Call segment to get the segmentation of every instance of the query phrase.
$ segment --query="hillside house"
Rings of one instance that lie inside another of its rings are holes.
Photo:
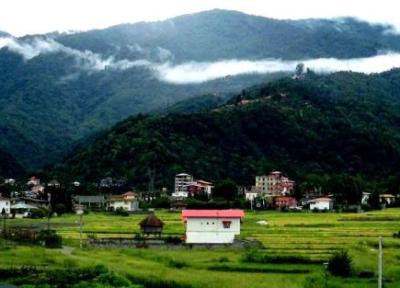
[[[40,208],[48,208],[49,202],[49,201],[42,199],[34,198],[24,196],[26,197],[21,197],[11,198],[11,202],[12,206],[18,204],[26,205],[31,207]]]
[[[317,211],[332,210],[333,208],[333,199],[326,197],[319,197],[321,198],[316,198],[309,201],[308,203],[310,206],[310,210],[319,210]]]
[[[260,188],[255,186],[250,186],[252,187],[238,187],[239,193],[240,195],[244,195],[246,200],[249,201],[254,201],[254,199],[259,198],[260,198],[262,194]]]
[[[297,200],[293,197],[283,196],[279,196],[274,198],[274,207],[280,209],[293,208],[297,207]]]
[[[4,184],[7,184],[12,186],[15,185],[16,181],[16,180],[12,178],[9,178],[4,180]]]
[[[49,182],[47,186],[49,187],[60,188],[60,184],[57,180],[53,179],[55,180],[52,180]]]
[[[200,193],[203,193],[209,196],[211,196],[213,185],[211,182],[209,182],[202,180],[196,180],[188,184],[187,189],[189,195],[193,196]]]
[[[173,197],[187,198],[188,196],[188,187],[193,181],[193,176],[190,175],[185,173],[180,173],[175,176],[175,186],[174,191],[172,194]]]
[[[191,244],[226,244],[233,243],[236,235],[240,235],[240,227],[241,221],[244,216],[244,210],[182,210],[182,220],[184,221],[186,228],[186,243]]]
[[[28,181],[26,184],[28,185],[26,186],[35,186],[40,185],[40,179],[35,176],[32,176]]]
[[[212,192],[213,184],[204,180],[194,180],[193,176],[185,173],[175,175],[175,188],[172,196],[176,198],[186,198],[190,196],[193,196],[200,193],[204,193],[210,196]]]
[[[106,200],[104,195],[76,195],[72,197],[73,202],[74,206],[76,204],[84,206],[86,208],[98,208],[96,209],[104,208],[106,204]]]
[[[124,210],[129,212],[133,212],[139,210],[139,204],[138,197],[137,193],[131,192],[132,191],[119,195],[112,195],[107,202],[107,206],[109,210],[113,210],[114,211],[120,208]]]
[[[363,205],[367,205],[369,200],[371,196],[371,193],[367,192],[362,192],[361,204]]]
[[[81,183],[77,181],[73,181],[75,182],[72,182],[72,185],[76,187],[80,187]]]
[[[8,215],[12,212],[10,211],[11,203],[10,199],[3,197],[0,194],[0,215],[2,212],[4,208],[5,213]]]
[[[287,195],[293,192],[295,185],[295,181],[293,181],[288,178],[283,176],[281,172],[277,171],[273,171],[267,175],[256,176],[255,183],[256,188],[261,190],[261,192],[267,196],[278,196]]]
[[[380,202],[383,204],[389,205],[393,204],[396,200],[396,197],[394,195],[390,194],[381,194],[380,196],[379,194],[380,200]]]

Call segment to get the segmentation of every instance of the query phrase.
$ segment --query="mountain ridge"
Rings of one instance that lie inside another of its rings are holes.
[[[71,150],[73,146],[92,134],[107,128],[131,115],[164,110],[178,102],[187,100],[197,96],[210,94],[229,95],[245,88],[279,76],[270,74],[243,74],[221,78],[212,81],[202,80],[199,84],[169,82],[161,77],[165,73],[178,73],[175,79],[187,73],[178,69],[197,69],[190,66],[198,61],[199,65],[220,59],[263,59],[268,56],[285,60],[312,57],[338,57],[346,58],[376,55],[380,50],[388,48],[394,51],[400,51],[400,35],[385,35],[388,26],[370,24],[352,19],[338,21],[328,20],[277,20],[230,11],[214,10],[152,23],[131,24],[73,34],[52,34],[12,38],[13,45],[0,48],[0,129],[2,135],[0,144],[27,168],[35,168],[59,161]]]
[[[400,90],[400,68],[384,73],[371,75],[343,72],[320,76],[310,72],[301,80],[286,78],[244,90],[225,105],[210,111],[191,114],[171,114],[164,116],[143,116],[132,117],[119,123],[101,136],[90,145],[75,152],[50,173],[56,177],[69,177],[83,181],[97,181],[104,177],[125,178],[142,190],[147,188],[148,170],[154,171],[156,187],[172,187],[174,175],[183,171],[211,181],[230,178],[242,185],[251,185],[254,176],[272,169],[283,170],[297,180],[311,173],[332,175],[343,173],[362,176],[369,181],[379,181],[390,175],[396,175],[400,165],[400,134],[398,130],[400,101],[398,97]]]

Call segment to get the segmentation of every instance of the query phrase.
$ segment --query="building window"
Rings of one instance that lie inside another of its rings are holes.
[[[223,225],[224,228],[229,229],[231,225],[231,221],[222,221]]]

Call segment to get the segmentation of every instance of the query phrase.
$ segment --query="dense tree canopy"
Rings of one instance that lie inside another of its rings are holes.
[[[89,71],[82,69],[73,54],[80,53],[90,56],[91,61],[112,59],[133,61],[142,60],[174,66],[190,61],[207,62],[225,59],[257,60],[269,58],[288,60],[297,60],[324,57],[350,58],[375,56],[381,51],[400,51],[400,35],[386,32],[391,28],[385,25],[375,25],[349,18],[334,20],[311,19],[307,20],[278,20],[248,15],[234,11],[214,10],[152,23],[141,23],[120,25],[104,29],[71,34],[57,34],[27,36],[17,40],[28,46],[38,39],[52,39],[67,48],[51,53],[45,53],[28,60],[4,46],[0,51],[0,144],[26,168],[35,168],[58,161],[78,143],[83,142],[95,132],[109,127],[129,116],[154,111],[162,112],[177,102],[204,94],[219,95],[225,100],[225,95],[258,83],[267,76],[250,74],[237,77],[227,77],[199,84],[177,85],[163,82],[147,69],[139,66],[124,70],[112,69]],[[196,101],[197,105],[188,107],[185,102],[168,110],[177,112],[198,111],[218,103],[220,99],[207,97],[208,101]],[[74,53],[64,53],[70,49],[76,49]],[[0,33],[0,37],[10,37],[6,34]]]
[[[155,187],[172,187],[174,175],[181,172],[191,173],[197,177],[215,181],[230,178],[239,184],[248,185],[253,183],[255,175],[277,169],[284,171],[295,180],[303,179],[307,174],[324,175],[345,174],[355,176],[350,178],[343,176],[343,183],[337,183],[337,192],[346,189],[341,186],[352,187],[357,198],[360,194],[359,179],[377,180],[386,178],[390,175],[396,175],[400,167],[400,134],[398,129],[400,122],[399,110],[400,102],[400,70],[394,70],[383,74],[367,75],[345,72],[319,76],[309,72],[303,80],[286,79],[248,89],[233,99],[226,105],[208,112],[189,114],[171,114],[164,116],[138,116],[123,121],[97,139],[93,144],[75,152],[52,172],[60,177],[71,177],[84,180],[96,180],[107,176],[128,178],[136,187],[146,188],[149,182],[148,169],[155,171]],[[314,182],[319,178],[309,176],[307,181]]]

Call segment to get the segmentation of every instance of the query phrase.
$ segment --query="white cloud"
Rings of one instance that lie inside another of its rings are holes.
[[[386,52],[376,56],[365,58],[345,59],[326,58],[298,60],[294,61],[286,61],[278,59],[246,60],[231,59],[213,62],[189,62],[176,65],[166,60],[162,63],[157,63],[151,62],[145,59],[133,61],[125,59],[117,60],[113,57],[105,58],[101,55],[88,50],[82,51],[65,46],[58,42],[50,38],[36,37],[29,40],[22,40],[9,37],[5,38],[0,38],[0,49],[4,47],[21,55],[27,61],[43,54],[56,53],[64,53],[73,57],[77,66],[82,69],[88,71],[101,71],[107,69],[114,69],[123,70],[140,66],[151,70],[157,78],[164,82],[176,84],[195,84],[230,76],[235,76],[245,74],[263,74],[279,72],[293,72],[298,63],[304,63],[305,67],[319,73],[326,73],[340,71],[350,71],[366,73],[376,73],[385,71],[395,67],[400,67],[400,53],[390,52]],[[172,57],[169,51],[159,48],[157,51],[162,55],[164,59],[169,59]]]
[[[76,64],[81,68],[87,70],[101,71],[107,69],[119,69],[123,70],[131,68],[135,66],[146,66],[150,64],[147,60],[140,60],[132,61],[124,59],[116,61],[113,57],[103,58],[101,55],[88,50],[82,51],[65,46],[50,38],[34,38],[30,40],[20,40],[9,37],[6,38],[0,38],[0,49],[5,47],[11,51],[19,54],[27,61],[32,59],[42,54],[57,53],[59,52],[67,54],[75,58]]]
[[[156,70],[158,77],[163,81],[176,84],[200,83],[228,76],[234,76],[244,74],[262,74],[278,72],[293,72],[298,63],[304,63],[305,67],[319,73],[325,73],[341,71],[350,71],[366,73],[377,73],[389,70],[395,67],[400,67],[400,53],[387,52],[381,55],[365,58],[358,58],[345,60],[332,58],[326,58],[291,61],[286,61],[275,59],[269,59],[256,61],[242,60],[229,60],[214,62],[190,62],[174,66],[168,63],[158,66]]]

